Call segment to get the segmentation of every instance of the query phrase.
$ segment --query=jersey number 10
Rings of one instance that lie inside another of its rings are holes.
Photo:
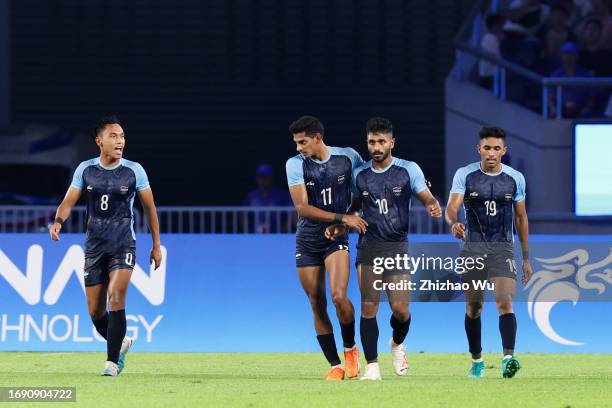
[[[385,198],[381,199],[376,199],[376,204],[378,205],[380,214],[387,214],[388,212],[388,206],[387,199]]]

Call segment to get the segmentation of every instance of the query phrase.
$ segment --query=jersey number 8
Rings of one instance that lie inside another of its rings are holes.
[[[107,194],[105,194],[101,196],[101,202],[100,206],[101,210],[105,211],[108,209],[108,205],[109,195]]]

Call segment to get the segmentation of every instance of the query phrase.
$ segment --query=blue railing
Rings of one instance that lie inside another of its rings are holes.
[[[243,234],[264,233],[295,233],[297,217],[294,207],[255,207],[233,206],[205,207],[157,207],[161,233]],[[48,225],[55,219],[56,206],[0,206],[0,233],[20,233],[47,232]],[[411,233],[434,234],[445,233],[447,229],[442,218],[433,219],[422,206],[416,205],[411,208]],[[73,209],[71,216],[63,225],[63,232],[72,233],[85,233],[86,209],[82,205]],[[140,210],[134,208],[134,232],[148,232],[147,223]]]

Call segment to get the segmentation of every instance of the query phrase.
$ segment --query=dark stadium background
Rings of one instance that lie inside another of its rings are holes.
[[[217,205],[240,204],[253,184],[255,167],[266,161],[274,166],[277,186],[285,187],[284,162],[295,152],[286,126],[301,114],[317,115],[325,124],[328,145],[353,146],[366,157],[364,126],[368,116],[385,115],[393,121],[398,139],[397,156],[417,160],[432,183],[434,194],[444,196],[444,107],[443,84],[454,60],[453,38],[474,1],[468,0],[357,0],[278,0],[86,1],[44,1],[23,0],[10,2],[10,36],[11,124],[42,123],[91,132],[93,122],[101,115],[114,112],[122,119],[128,137],[126,157],[142,163],[147,170],[159,205]],[[81,159],[98,154],[92,140],[90,153]]]

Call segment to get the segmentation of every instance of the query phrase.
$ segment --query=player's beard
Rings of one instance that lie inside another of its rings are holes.
[[[374,156],[374,153],[372,156],[373,161],[377,163],[379,163],[383,162],[389,157],[390,153],[390,151],[385,151],[387,152],[382,152],[382,155],[378,156]],[[378,153],[380,152],[375,152]]]

